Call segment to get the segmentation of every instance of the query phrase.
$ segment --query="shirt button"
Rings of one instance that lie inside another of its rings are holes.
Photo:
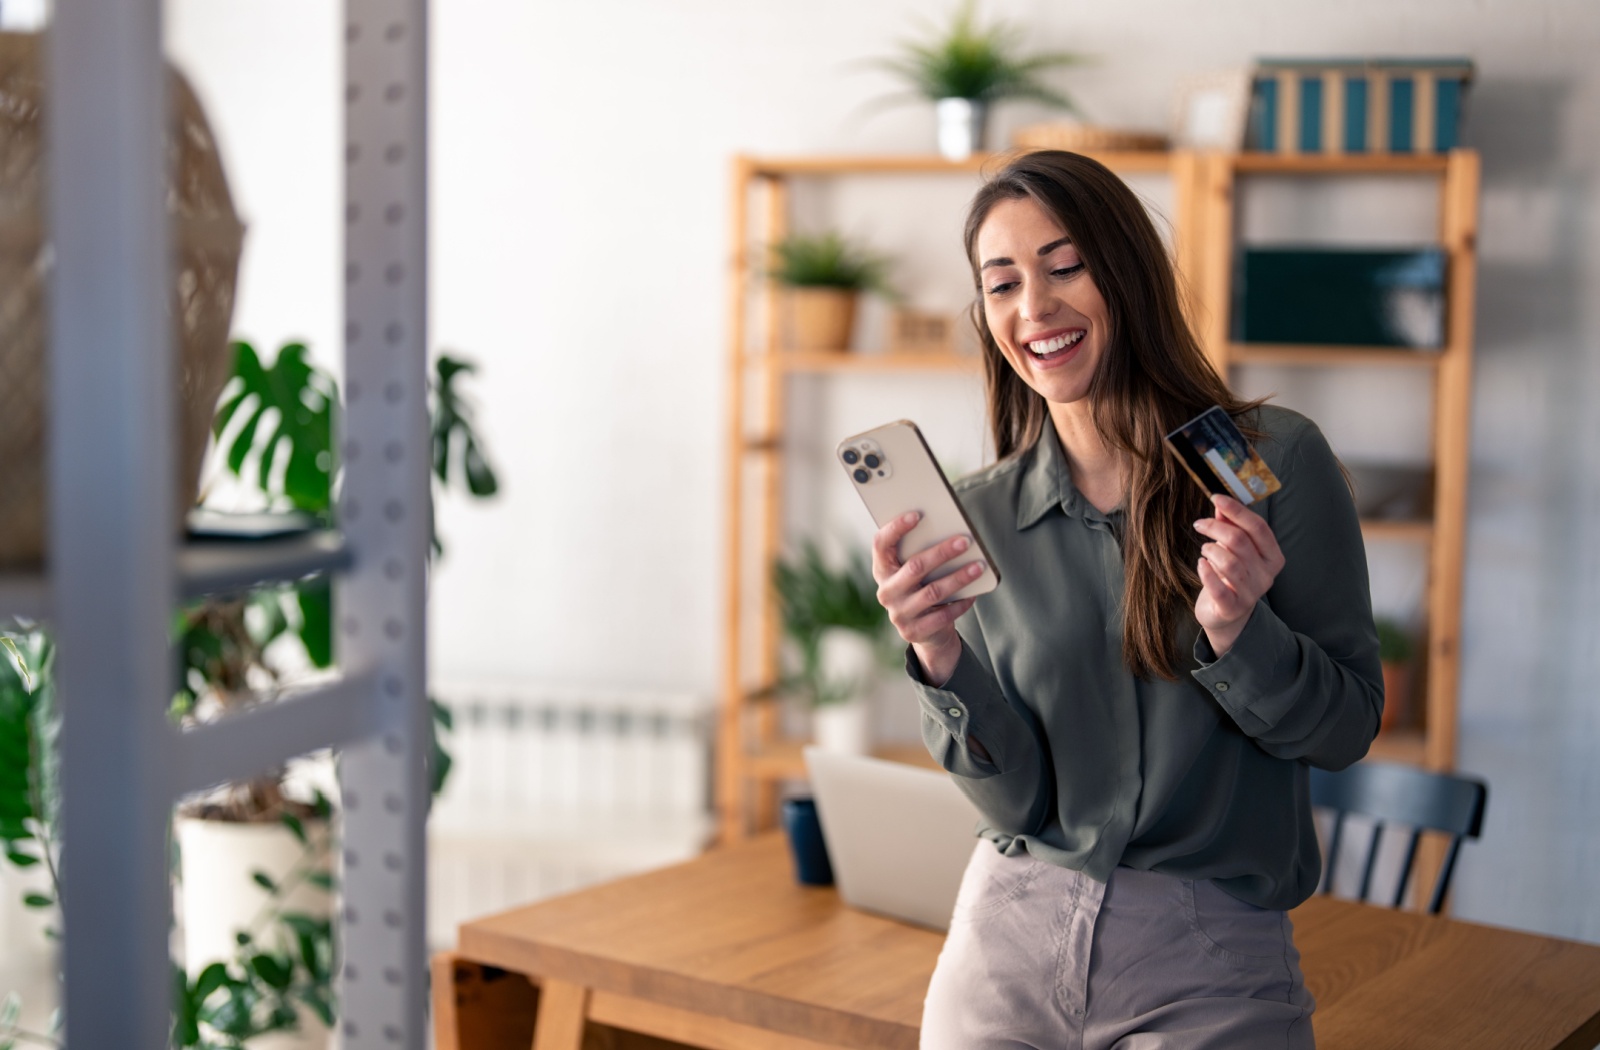
[[[1216,683],[1215,688],[1218,692],[1227,692],[1230,686],[1228,682],[1224,681],[1220,681]]]
[[[949,714],[954,717],[959,717],[961,713],[960,709],[956,707],[952,707],[947,709]]]

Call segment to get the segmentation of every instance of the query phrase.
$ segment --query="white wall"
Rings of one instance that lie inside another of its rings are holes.
[[[862,105],[894,85],[859,64],[913,31],[916,14],[952,6],[873,0],[742,3],[735,0],[594,0],[581,4],[451,0],[434,5],[433,342],[483,362],[477,391],[506,492],[495,506],[444,505],[439,522],[451,549],[433,592],[433,662],[441,673],[712,690],[718,681],[727,170],[733,152],[926,151],[930,116],[920,105],[866,115]],[[1099,5],[993,0],[984,9],[1023,22],[1038,47],[1089,51],[1096,62],[1058,77],[1099,123],[1162,126],[1181,75],[1245,64],[1256,54],[1471,54],[1480,68],[1469,103],[1468,137],[1485,155],[1478,368],[1464,647],[1462,765],[1493,782],[1485,842],[1468,850],[1457,886],[1460,913],[1600,941],[1593,872],[1600,871],[1600,830],[1588,814],[1599,800],[1600,563],[1594,522],[1600,519],[1600,248],[1600,135],[1600,7],[1587,0],[1345,0],[1337,4],[1264,0],[1135,0]],[[237,330],[267,345],[304,334],[329,356],[338,334],[337,28],[326,7],[299,0],[173,0],[171,41],[210,102],[251,231]],[[904,387],[869,383],[797,395],[822,437],[895,412],[878,397],[902,397],[941,422],[941,453],[971,465],[979,456],[980,405],[949,378]],[[887,192],[862,208],[824,194],[814,215],[858,214],[881,246],[904,251],[921,294],[934,295],[959,271],[959,186],[942,207]],[[997,132],[1041,114],[1019,105],[999,111]],[[813,482],[796,478],[796,499],[826,501]]]

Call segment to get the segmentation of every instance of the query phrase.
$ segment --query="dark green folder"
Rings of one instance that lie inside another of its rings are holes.
[[[1443,345],[1445,253],[1437,248],[1386,251],[1294,248],[1254,248],[1243,251],[1236,272],[1233,321],[1234,338],[1240,342],[1437,348]]]

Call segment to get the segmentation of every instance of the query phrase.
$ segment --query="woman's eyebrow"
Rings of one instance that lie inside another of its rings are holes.
[[[1072,244],[1071,237],[1062,237],[1041,247],[1037,251],[1038,256],[1044,256],[1063,246]],[[1014,260],[1008,257],[996,257],[981,263],[980,271],[996,266],[1007,266],[1014,265]]]

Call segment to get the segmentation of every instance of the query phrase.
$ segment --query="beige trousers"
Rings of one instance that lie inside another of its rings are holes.
[[[1010,858],[980,839],[964,876],[948,935],[925,999],[921,1047],[931,1050],[1311,1050],[1313,999],[1305,988],[1288,914],[1244,904],[1209,883],[1118,867],[1108,883],[1022,855]]]

